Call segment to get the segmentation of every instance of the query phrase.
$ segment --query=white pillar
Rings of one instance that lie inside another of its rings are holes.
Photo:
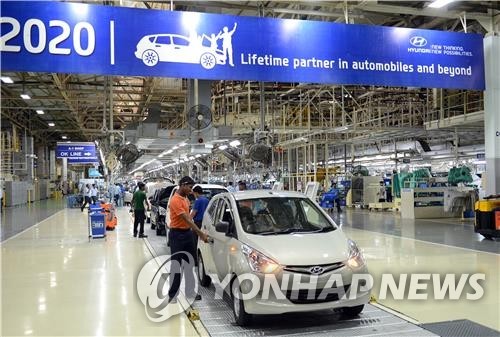
[[[49,175],[51,180],[54,181],[56,178],[56,158],[55,151],[53,150],[50,151],[49,160]]]
[[[67,158],[62,158],[63,163],[62,172],[62,181],[67,181],[68,179],[67,174],[68,176],[68,169]]]
[[[486,195],[496,194],[500,193],[500,56],[500,36],[489,35],[484,38],[485,71],[486,87],[484,94],[484,110],[485,132],[485,146],[486,168]]]

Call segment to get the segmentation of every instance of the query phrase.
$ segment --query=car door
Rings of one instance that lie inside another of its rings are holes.
[[[213,237],[213,242],[211,246],[212,255],[214,260],[216,270],[220,280],[224,279],[230,270],[230,246],[232,241],[232,237],[228,236],[225,233],[215,232],[215,226],[218,222],[223,221],[229,222],[230,226],[234,226],[234,214],[230,202],[222,196],[218,205],[218,210],[214,224]]]
[[[195,44],[190,43],[188,39],[182,36],[172,35],[172,50],[173,56],[178,62],[189,63],[199,63],[199,52]]]
[[[172,62],[172,61],[176,62],[174,51],[174,47],[172,44],[172,39],[171,35],[158,35],[155,40],[154,46],[154,50],[158,53],[160,61]]]
[[[150,213],[151,224],[156,225],[157,211],[157,199],[159,190],[156,190],[151,200],[150,201],[151,208]]]
[[[176,188],[173,188],[169,198],[169,201],[166,210],[166,214],[165,223],[167,227],[170,227],[170,201],[173,195],[177,192],[178,188],[178,186],[174,187]]]
[[[216,273],[216,269],[214,259],[212,252],[213,243],[212,240],[215,234],[215,220],[219,211],[218,207],[221,200],[219,199],[214,199],[210,201],[210,202],[204,215],[202,223],[202,230],[209,234],[210,239],[208,243],[200,241],[198,246],[200,250],[202,255],[206,273],[212,274]]]

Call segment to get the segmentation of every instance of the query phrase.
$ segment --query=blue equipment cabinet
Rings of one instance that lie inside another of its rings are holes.
[[[106,214],[102,213],[102,209],[100,206],[90,205],[89,216],[89,238],[103,238],[106,236],[105,219],[105,215]]]

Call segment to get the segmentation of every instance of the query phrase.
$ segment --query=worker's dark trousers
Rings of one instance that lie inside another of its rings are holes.
[[[138,226],[139,228],[139,234],[141,237],[144,233],[144,223],[146,218],[145,211],[144,209],[140,210],[134,210],[134,236],[137,235],[138,231]]]
[[[192,299],[196,296],[195,289],[195,251],[193,235],[196,235],[190,230],[173,229],[171,228],[168,233],[169,237],[172,258],[169,281],[170,281],[169,298],[173,298],[177,296],[181,282],[181,273],[183,274],[186,287],[185,292],[186,297]]]

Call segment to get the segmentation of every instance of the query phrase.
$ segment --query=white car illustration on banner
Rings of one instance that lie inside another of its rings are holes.
[[[206,69],[212,69],[218,64],[225,65],[227,59],[229,66],[234,66],[232,54],[232,36],[238,25],[235,23],[233,28],[230,32],[226,26],[217,35],[213,34],[209,36],[204,34],[200,37],[195,31],[191,31],[189,36],[185,36],[176,34],[155,34],[142,37],[136,47],[135,56],[143,61],[146,66],[154,66],[159,62],[165,62],[188,63],[199,64]],[[218,40],[222,40],[222,50],[218,48]],[[206,47],[207,42],[210,46]]]

